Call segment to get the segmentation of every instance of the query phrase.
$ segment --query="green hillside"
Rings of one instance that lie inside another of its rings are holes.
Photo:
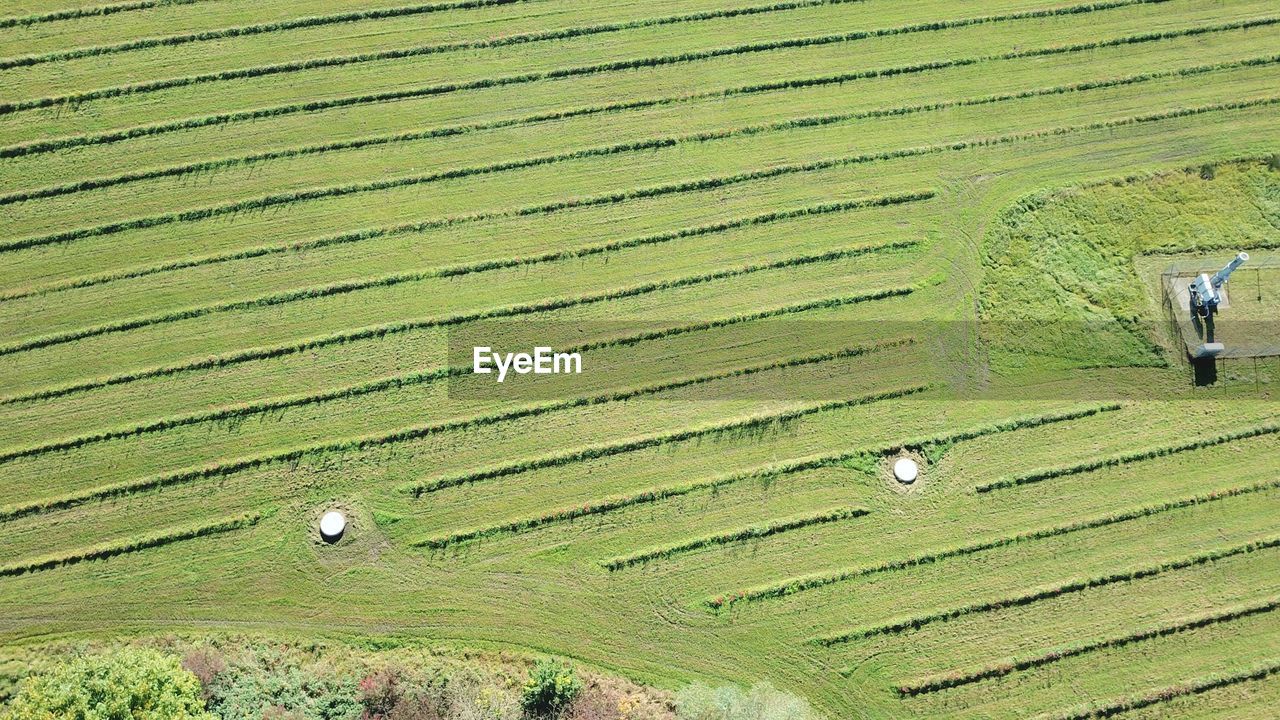
[[[366,1],[204,0],[0,0],[0,659],[42,640],[195,630],[550,652],[652,685],[771,681],[833,718],[1264,717],[1280,696],[1280,416],[1276,359],[1229,366],[1218,388],[1197,388],[1161,310],[1158,272],[1172,262],[1216,268],[1240,249],[1275,268],[1280,244],[1280,9],[1273,0],[932,0],[698,0],[602,3],[567,0]],[[582,375],[495,380],[470,371],[471,347],[482,342],[581,351]],[[1240,303],[1254,319],[1280,319],[1280,271],[1245,273]],[[318,539],[319,515],[332,507],[348,513],[351,529],[333,546]],[[924,464],[917,484],[895,483],[888,465],[904,453]]]

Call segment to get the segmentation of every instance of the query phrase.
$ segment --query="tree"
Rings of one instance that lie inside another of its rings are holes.
[[[151,650],[123,648],[105,655],[88,655],[75,658],[46,674],[34,676],[24,681],[4,715],[4,720],[214,720],[205,710],[199,680],[181,667],[177,659]]]
[[[526,714],[535,717],[544,717],[554,715],[571,703],[581,690],[582,686],[573,667],[557,660],[546,659],[538,661],[530,672],[530,676],[523,689],[521,703]]]

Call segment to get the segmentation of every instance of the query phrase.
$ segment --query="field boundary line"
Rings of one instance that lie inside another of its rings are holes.
[[[612,572],[662,559],[668,559],[677,555],[709,547],[722,546],[745,541],[766,538],[794,530],[863,517],[872,513],[867,508],[856,506],[844,506],[822,511],[800,514],[764,523],[702,536],[682,542],[612,558],[601,562],[602,566]]]
[[[137,538],[73,550],[67,553],[46,556],[29,560],[24,560],[0,566],[0,577],[17,576],[140,551],[177,542],[251,527],[271,513],[253,512],[222,519],[211,523],[188,527],[171,528]]]
[[[82,47],[33,55],[0,58],[0,70],[162,47],[174,47],[195,42],[233,38],[250,37],[263,34],[337,24],[404,17],[442,10],[469,9],[482,6],[511,4],[512,0],[460,3],[471,7],[460,7],[446,3],[406,6],[305,17],[271,23],[233,27],[167,36],[144,38],[116,44]],[[645,18],[629,21],[565,27],[558,30],[532,31],[477,40],[438,43],[412,47],[413,56],[540,42],[688,22],[737,17],[832,5],[859,3],[867,0],[790,0],[762,5],[733,7],[689,13]],[[397,51],[391,50],[337,58],[362,57]]]
[[[975,65],[984,62],[1070,54],[1092,50],[1267,26],[1280,22],[1280,18],[1262,18],[1208,26],[1193,26],[1176,30],[1116,37],[1105,40],[1026,50],[1011,51],[1001,54],[935,61],[815,77],[775,81],[682,95],[611,103],[543,113],[498,121],[441,127],[426,132],[433,137],[596,114],[667,105],[689,101],[844,83],[857,80],[893,76]],[[420,88],[238,111],[130,127],[91,135],[75,135],[47,140],[30,141],[0,147],[0,158],[25,156],[78,147],[119,142],[172,132],[307,112],[315,112],[345,107],[428,97],[432,93]]]
[[[423,226],[448,226],[480,219],[548,213],[573,207],[622,202],[627,200],[724,186],[747,181],[836,167],[1008,144],[1034,139],[1155,122],[1209,113],[1272,105],[1280,101],[1280,96],[1267,96],[1250,100],[1207,104],[1077,125],[1057,126],[1016,133],[833,158],[715,177],[628,190],[582,199],[566,200],[510,210],[482,212],[467,216],[439,219]],[[70,242],[134,230],[205,219],[246,211],[371,191],[405,187],[441,179],[449,173],[435,173],[430,175],[354,185],[299,191],[216,206],[134,219],[40,236],[29,236],[0,243],[0,253]],[[484,173],[501,171],[490,167]],[[544,160],[534,164],[548,164]]]
[[[1182,633],[1273,611],[1280,606],[1280,598],[1272,597],[1262,602],[1236,606],[1214,612],[1201,614],[1162,624],[1138,632],[1075,644],[1020,658],[1011,658],[971,670],[929,676],[895,686],[895,692],[901,697],[912,697],[975,683],[1037,668],[1070,658],[1102,650],[1121,648],[1129,645]]]
[[[826,467],[865,453],[866,449],[860,450],[814,455],[782,462],[769,463],[747,471],[716,475],[704,480],[652,488],[628,495],[616,495],[600,500],[563,508],[540,516],[535,516],[484,527],[459,531],[446,535],[430,537],[414,542],[413,546],[437,549],[492,536],[530,531],[549,525],[610,512],[634,505],[651,503],[703,490],[714,489],[752,479],[771,478]],[[980,426],[961,431],[934,436],[935,440],[917,439],[881,445],[879,452],[888,452],[929,442],[950,439],[979,437],[1022,427],[1061,421],[1096,413],[1098,407],[1079,411],[1018,418],[1008,421]],[[906,394],[926,392],[931,386],[921,386],[897,391]]]
[[[123,12],[129,12],[167,6],[195,4],[207,0],[134,0],[136,1],[95,6],[83,7],[22,16],[10,16],[0,18],[0,29],[12,27],[33,25],[41,23],[93,17],[102,17]]]
[[[241,471],[275,463],[297,461],[312,455],[334,452],[358,451],[371,447],[412,440],[443,432],[519,418],[527,414],[540,414],[549,410],[541,405],[450,423],[415,426],[391,432],[301,447],[268,454],[213,463],[197,468],[150,476],[142,479],[122,482],[56,497],[0,508],[0,522],[38,513],[69,508],[91,501],[116,497],[204,478],[226,476]],[[681,328],[686,332],[757,319],[901,296],[911,293],[909,289],[882,291],[876,294],[829,298]],[[707,381],[707,379],[678,381],[649,387],[641,391],[625,390],[566,402],[564,408],[599,404]],[[723,377],[733,377],[741,371],[727,372]]]
[[[1252,427],[1176,444],[1159,446],[1129,453],[1125,453],[1082,462],[1072,465],[1040,469],[1023,474],[1011,476],[975,486],[974,490],[979,493],[987,493],[995,490],[1006,489],[1057,478],[1122,466],[1213,447],[1241,440],[1274,434],[1280,431],[1280,424],[1267,423]]]
[[[742,602],[753,602],[784,597],[870,575],[922,566],[949,559],[1032,541],[1060,536],[1075,532],[1099,528],[1210,502],[1272,489],[1280,488],[1280,479],[1240,487],[1215,491],[1069,523],[1004,536],[991,540],[958,546],[943,550],[924,553],[901,559],[829,573],[805,576],[716,597],[704,601],[709,608],[716,610]]]
[[[382,378],[319,392],[238,405],[150,421],[7,451],[0,455],[0,464],[22,458],[37,456],[52,452],[76,449],[87,445],[173,429],[200,423],[244,418],[291,408],[347,399],[389,390],[415,386],[471,373],[471,366],[445,366],[426,371]],[[728,317],[637,334],[603,338],[567,348],[563,352],[581,352],[633,345],[643,342],[747,322],[760,319],[749,315]],[[728,377],[754,374],[763,370],[771,370],[865,354],[885,349],[913,344],[914,339],[908,337],[852,347],[835,351],[734,369]],[[559,407],[555,402],[547,407]]]
[[[1165,687],[1141,696],[1131,696],[1111,701],[1101,705],[1086,706],[1078,709],[1039,715],[1033,720],[1090,720],[1094,718],[1105,718],[1159,704],[1180,697],[1200,694],[1216,689],[1245,682],[1265,679],[1280,672],[1280,660],[1273,660],[1234,674],[1220,675]]]
[[[1264,66],[1280,62],[1280,55],[1272,54],[1239,60],[1185,67],[1174,70],[1144,73],[982,96],[890,107],[880,107],[848,113],[831,113],[797,117],[789,120],[687,135],[657,136],[649,140],[672,139],[677,144],[692,143],[789,131],[797,128],[829,125],[852,121],[933,112],[954,108],[969,107],[1119,87],[1166,79],[1188,77],[1235,69]],[[480,132],[491,129],[511,126],[508,121],[498,121],[487,126],[473,125],[455,133],[439,129],[370,137],[166,167],[86,180],[0,195],[0,206],[87,192],[146,180],[173,177],[326,153]],[[558,159],[549,162],[577,159],[580,150],[541,157]],[[596,148],[592,150],[617,149],[618,154],[635,151],[625,143]],[[0,294],[0,299],[9,299],[14,296]]]
[[[1119,583],[1136,581],[1170,572],[1207,564],[1231,557],[1280,547],[1280,536],[1272,536],[1255,541],[1201,553],[1179,559],[1099,576],[1073,580],[998,599],[978,602],[874,625],[837,634],[812,638],[809,642],[828,647],[880,635],[894,635],[938,622],[944,622],[969,615],[1019,607],[1069,594]]]
[[[925,22],[879,29],[751,43],[600,63],[433,85],[429,92],[423,87],[424,94],[436,95],[475,89],[523,84],[543,80],[611,73],[626,70],[677,64],[725,56],[767,52],[782,49],[844,43],[873,38],[932,32],[1004,22],[1076,15],[1142,5],[1166,3],[1171,0],[1100,0],[1096,2],[1043,9],[946,21]],[[211,83],[292,73],[318,69],[436,54],[435,46],[330,58],[320,58],[102,88],[96,90],[0,103],[0,116],[38,109],[70,105]]]
[[[915,240],[882,246],[846,248],[762,263],[721,269],[713,272],[682,276],[667,280],[609,289],[590,294],[543,299],[509,305],[406,321],[420,328],[445,327],[484,320],[518,316],[575,307],[687,287],[756,273],[835,261],[880,252],[909,249],[919,244]],[[37,338],[0,348],[0,357],[165,323],[198,318],[213,313],[273,306],[299,300],[320,298],[349,292],[348,283],[342,283],[319,290],[308,290],[255,300],[239,301],[214,308],[192,309],[149,318],[143,318]],[[349,334],[356,337],[372,328],[399,327],[400,322],[357,329]]]
[[[0,348],[0,356],[94,337],[227,312],[274,306],[414,282],[446,278],[549,262],[575,259],[603,253],[794,219],[800,219],[831,213],[871,207],[882,207],[930,199],[936,195],[933,191],[919,191],[874,199],[861,199],[844,203],[831,203],[788,211],[782,211],[624,241],[617,241],[571,251],[554,251],[524,258],[506,258],[428,270],[404,272],[303,287],[267,295],[188,308],[29,338]],[[815,255],[794,257],[779,261],[800,264],[838,258],[823,256],[844,252],[862,255],[861,248],[905,249],[902,243],[886,243],[880,245],[854,246]],[[453,313],[459,319],[442,324],[456,324],[477,319],[466,313]],[[740,268],[745,271],[776,269],[763,264]],[[621,292],[625,288],[614,288],[606,292]],[[593,298],[606,291],[580,297]],[[533,305],[540,301],[529,301],[521,305]],[[709,273],[689,277],[708,277]],[[660,284],[650,283],[640,287]]]

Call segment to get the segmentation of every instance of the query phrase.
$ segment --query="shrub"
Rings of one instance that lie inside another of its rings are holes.
[[[207,701],[210,691],[210,686],[218,675],[226,670],[226,664],[221,654],[213,648],[202,647],[189,651],[184,657],[181,664],[183,668],[194,675],[202,686],[202,697]]]
[[[359,720],[364,709],[358,699],[352,678],[340,676],[331,672],[319,673],[312,669],[300,667],[296,658],[271,647],[257,652],[244,661],[237,661],[217,676],[209,690],[209,709],[223,718],[297,718],[301,720]]]
[[[371,673],[361,680],[358,686],[360,701],[364,708],[362,720],[385,720],[399,703],[402,696],[398,674],[389,668],[382,668]]]
[[[778,690],[767,682],[755,684],[748,692],[736,686],[726,686],[715,688],[699,683],[688,686],[679,692],[676,697],[677,717],[681,720],[810,720],[816,717],[805,701],[798,697]]]
[[[538,661],[530,672],[530,676],[522,691],[521,704],[526,714],[537,717],[554,715],[571,703],[580,693],[582,686],[573,667],[558,660],[547,659]]]
[[[212,716],[205,712],[200,683],[195,676],[181,667],[177,659],[152,650],[124,648],[104,655],[91,655],[75,658],[46,674],[32,677],[23,682],[16,696],[3,717],[8,720],[211,720]]]
[[[1205,164],[1201,166],[1199,173],[1200,177],[1205,180],[1213,180],[1216,176],[1216,167],[1212,164]]]

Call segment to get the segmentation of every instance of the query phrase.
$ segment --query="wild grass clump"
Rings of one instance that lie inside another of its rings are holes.
[[[1147,254],[1260,246],[1274,243],[1274,230],[1255,209],[1266,197],[1265,169],[1255,161],[1194,166],[1157,175],[1146,174],[1039,193],[1024,199],[1002,212],[984,238],[983,259],[986,271],[979,309],[997,363],[1013,368],[1076,367],[1167,367],[1171,359],[1152,327],[1160,320],[1147,295],[1148,282],[1138,276],[1134,258]],[[1214,183],[1199,182],[1196,177],[1216,178]]]
[[[794,695],[777,690],[768,682],[760,682],[747,690],[734,686],[713,687],[700,683],[690,685],[679,691],[676,697],[676,715],[679,720],[817,720],[818,716],[804,700]]]

